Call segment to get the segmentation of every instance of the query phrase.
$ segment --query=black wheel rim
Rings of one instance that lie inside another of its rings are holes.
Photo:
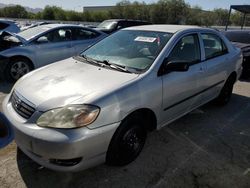
[[[127,131],[126,131],[121,140],[119,149],[120,151],[120,156],[125,159],[129,161],[133,159],[138,156],[138,155],[141,151],[144,145],[145,141],[145,132],[143,128],[139,127],[135,126],[137,127],[133,127]]]
[[[11,67],[10,70],[10,74],[13,79],[17,80],[23,76],[23,75],[27,74],[30,70],[29,66],[26,62],[20,61],[15,62]]]

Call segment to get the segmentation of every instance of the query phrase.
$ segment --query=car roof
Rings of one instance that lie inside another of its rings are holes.
[[[181,30],[190,29],[200,29],[204,30],[204,28],[198,26],[184,25],[143,25],[141,26],[135,26],[123,29],[124,30],[137,30],[152,31],[165,32],[174,33]]]

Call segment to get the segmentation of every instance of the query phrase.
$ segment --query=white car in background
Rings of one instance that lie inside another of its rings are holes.
[[[4,20],[0,19],[0,33],[4,31],[13,32],[11,33],[16,33],[20,32],[20,29],[16,22],[9,20]]]
[[[25,74],[36,68],[52,63],[56,61],[62,60],[78,54],[82,51],[98,41],[106,37],[108,35],[102,32],[94,30],[90,28],[86,28],[81,26],[64,24],[50,24],[35,27],[21,32],[17,34],[7,32],[3,32],[0,36],[0,75],[4,76],[4,79],[11,81],[15,81]]]

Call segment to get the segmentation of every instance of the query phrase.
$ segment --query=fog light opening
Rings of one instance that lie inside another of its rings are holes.
[[[68,159],[50,159],[49,162],[56,165],[61,166],[74,166],[80,163],[82,159],[81,156],[80,158]]]

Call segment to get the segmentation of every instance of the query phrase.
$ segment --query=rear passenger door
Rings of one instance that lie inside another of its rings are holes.
[[[167,62],[175,61],[176,62],[185,62],[189,63],[189,70],[185,72],[174,72],[166,73],[162,76],[163,92],[163,111],[162,109],[163,124],[177,118],[187,112],[194,107],[197,106],[197,101],[199,97],[200,88],[198,87],[198,83],[202,76],[202,69],[200,49],[198,34],[189,34],[182,37],[177,43],[167,58]]]
[[[205,69],[204,74],[204,78],[206,79],[201,79],[200,82],[200,86],[204,92],[203,93],[203,101],[207,101],[216,96],[220,91],[221,87],[223,84],[225,80],[226,74],[227,76],[226,69],[227,65],[229,61],[228,52],[228,50],[224,42],[221,37],[213,33],[201,33],[201,37],[203,45],[204,55],[205,56],[203,62]]]

